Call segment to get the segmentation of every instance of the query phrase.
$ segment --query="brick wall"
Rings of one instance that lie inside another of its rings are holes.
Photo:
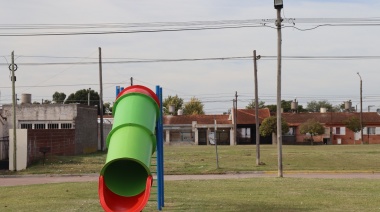
[[[42,148],[48,148],[48,151],[46,152],[46,156],[53,155],[75,155],[75,129],[28,129],[27,144],[28,142],[28,156],[27,163],[28,165],[34,161],[39,159],[43,157],[43,153],[41,152]]]

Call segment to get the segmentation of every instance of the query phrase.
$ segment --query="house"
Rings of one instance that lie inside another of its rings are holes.
[[[228,115],[181,115],[175,116],[171,115],[167,115],[163,117],[164,135],[164,141],[168,144],[174,142],[185,142],[197,145],[207,145],[214,142],[214,135],[218,141],[218,144],[234,145],[233,132],[233,125],[231,120]],[[214,134],[216,128],[216,135]]]
[[[320,123],[325,127],[325,133],[322,135],[313,136],[314,143],[315,142],[330,144],[357,144],[362,142],[372,144],[380,144],[380,115],[375,112],[366,112],[362,113],[363,126],[365,126],[363,130],[363,138],[361,138],[361,132],[355,133],[348,129],[346,127],[344,123],[347,119],[354,116],[360,119],[360,113],[356,112],[323,112],[319,113],[283,113],[282,118],[289,124],[289,132],[283,136],[283,144],[300,144],[308,142],[310,135],[305,135],[300,133],[300,125],[310,119],[314,119]]]
[[[256,129],[255,114],[255,110],[253,109],[237,109],[237,142],[236,142],[238,145],[243,144],[256,144]],[[271,116],[270,114],[270,110],[267,108],[263,108],[258,111],[259,124],[261,125],[262,121],[267,118]],[[260,144],[271,144],[272,142],[272,137],[270,136],[266,137],[260,136]]]
[[[234,131],[235,127],[234,109],[232,113],[227,115],[180,115],[176,116],[168,115],[164,116],[164,139],[166,143],[179,142],[185,142],[197,145],[204,145],[213,144],[215,130],[215,126],[217,128],[216,133],[217,144],[227,145],[256,144],[255,137],[250,135],[255,135],[256,131],[255,115],[255,111],[251,109],[237,109],[236,118],[236,136]],[[266,118],[270,116],[270,111],[266,108],[259,110],[259,121],[260,123]],[[271,143],[271,137],[260,137],[260,143]]]
[[[97,127],[97,108],[91,106],[76,104],[30,104],[30,101],[22,101],[21,104],[16,105],[16,129],[26,135],[17,136],[17,145],[20,145],[22,138],[25,137],[25,155],[27,155],[27,160],[26,164],[30,164],[34,160],[41,158],[43,154],[62,155],[75,155],[85,153],[95,152],[98,148]],[[11,133],[13,128],[13,109],[12,105],[3,105],[0,111],[1,116],[0,131],[0,138],[8,138],[11,144],[13,141],[13,133]],[[10,149],[9,153],[12,153],[13,145],[2,142],[3,145],[8,145]],[[25,100],[32,98],[21,98]],[[12,158],[12,154],[7,157]],[[4,160],[4,156],[0,156]],[[18,146],[17,151],[20,151]],[[23,155],[23,153],[17,155]]]

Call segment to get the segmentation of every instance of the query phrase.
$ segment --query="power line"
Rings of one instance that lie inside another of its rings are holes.
[[[208,21],[173,22],[162,22],[140,23],[110,23],[88,24],[17,24],[6,24],[0,25],[0,31],[13,30],[13,31],[50,30],[50,32],[24,32],[18,33],[12,32],[4,33],[0,33],[0,36],[7,37],[44,36],[57,36],[80,35],[122,34],[139,33],[193,31],[206,30],[225,29],[248,28],[264,27],[277,28],[267,25],[275,23],[275,19],[250,19],[246,20],[230,20]],[[290,27],[302,31],[312,30],[321,27],[338,27],[347,26],[351,27],[364,26],[380,26],[380,18],[285,18],[283,24],[289,24],[289,26],[283,26],[284,29]],[[66,31],[68,30],[87,30],[90,29],[122,29],[124,30],[94,31]],[[297,24],[318,24],[312,27],[303,29],[295,26]],[[51,32],[51,30],[65,30],[65,31]]]
[[[143,59],[129,60],[107,61],[103,61],[103,64],[118,64],[139,63],[152,63],[175,62],[193,62],[200,61],[235,60],[245,60],[250,61],[252,58],[252,56],[234,56],[230,57],[225,57],[193,58],[171,59]],[[375,60],[380,59],[380,56],[376,55],[368,55],[366,56],[282,56],[283,60]],[[33,62],[17,63],[18,65],[29,66],[44,66],[67,65],[93,65],[99,63],[96,61],[82,61],[78,62]],[[276,60],[277,56],[267,56],[263,55],[260,57],[264,60]],[[49,56],[45,58],[70,58],[68,57],[49,57]],[[4,65],[8,66],[8,63],[0,63],[3,67]],[[117,59],[115,58],[107,58],[110,59]]]

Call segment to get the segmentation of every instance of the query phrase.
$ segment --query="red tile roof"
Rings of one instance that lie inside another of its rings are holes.
[[[232,120],[228,120],[229,116],[230,115],[181,115],[177,116],[164,116],[163,119],[163,124],[166,125],[186,124],[192,124],[192,121],[197,121],[197,124],[214,124],[214,119],[216,119],[217,123],[220,124],[232,124]]]
[[[360,113],[356,112],[352,113],[344,112],[338,112],[334,113],[283,113],[282,116],[287,123],[291,126],[297,126],[305,122],[309,119],[314,119],[320,123],[329,124],[331,123],[336,125],[337,124],[343,124],[345,120],[353,116],[360,118]],[[362,118],[363,116],[363,123],[366,124],[376,124],[380,125],[380,115],[375,112],[364,112]]]
[[[255,119],[255,110],[253,109],[238,109],[237,112],[237,124],[256,124]],[[261,123],[265,118],[270,117],[270,110],[267,108],[262,108],[264,109],[259,109],[259,122]]]

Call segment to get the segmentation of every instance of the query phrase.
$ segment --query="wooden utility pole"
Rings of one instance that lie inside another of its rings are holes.
[[[17,100],[16,102],[15,84],[16,78],[14,73],[15,71],[14,54],[14,50],[11,55],[12,61],[11,67],[12,77],[11,79],[12,83],[12,97],[13,115],[13,170],[16,171],[17,171],[17,148],[16,129],[16,108]]]
[[[102,75],[102,62],[101,47],[99,47],[99,76],[100,92],[100,96],[99,101],[100,107],[100,148],[102,152],[104,148],[104,140],[103,123],[103,92]]]
[[[215,147],[216,157],[216,161],[217,169],[219,169],[219,163],[218,156],[217,141],[217,123],[215,118],[214,120],[214,137]]]
[[[253,51],[254,70],[255,91],[255,117],[256,143],[256,165],[259,166],[260,164],[260,143],[259,124],[259,107],[258,92],[258,88],[257,69],[257,63],[256,50]]]
[[[237,91],[235,91],[235,108],[234,115],[235,123],[234,127],[235,127],[234,133],[235,141],[234,145],[237,145],[237,116],[238,118],[237,113],[237,100],[238,94],[237,96]]]
[[[277,43],[278,50],[277,53],[277,113],[277,136],[278,156],[278,177],[283,177],[283,173],[282,154],[282,135],[281,106],[281,59],[282,55],[281,48],[282,41],[281,28],[281,8],[278,8],[277,11],[277,22],[276,20],[278,38]]]

